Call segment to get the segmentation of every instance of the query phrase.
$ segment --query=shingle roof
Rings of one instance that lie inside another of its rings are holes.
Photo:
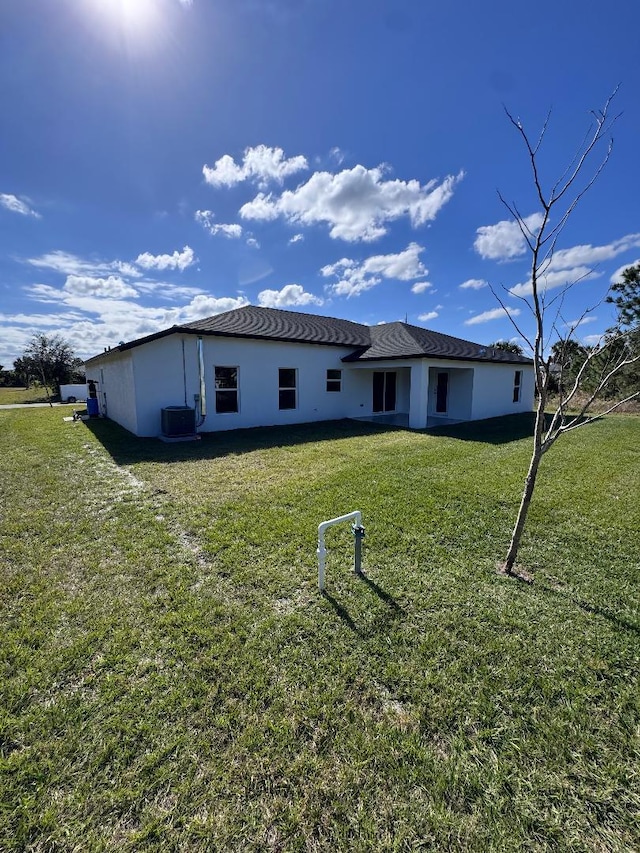
[[[370,340],[368,327],[358,323],[329,317],[312,315],[306,313],[259,307],[251,305],[187,324],[181,328],[199,332],[246,337],[275,339],[283,341],[297,341],[311,343],[360,347],[368,345]]]
[[[370,327],[371,342],[368,347],[342,358],[345,362],[424,357],[487,361],[509,363],[531,363],[531,359],[509,352],[489,347],[419,327],[400,322],[395,322]]]
[[[531,359],[404,323],[396,322],[375,326],[370,326],[340,319],[250,305],[204,319],[171,328],[115,347],[116,351],[129,349],[171,334],[181,333],[224,336],[306,343],[355,348],[353,352],[341,359],[348,362],[424,357],[529,364]]]

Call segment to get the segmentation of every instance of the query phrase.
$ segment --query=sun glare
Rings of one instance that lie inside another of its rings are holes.
[[[85,0],[101,24],[119,33],[128,43],[147,40],[157,30],[161,17],[162,0]]]

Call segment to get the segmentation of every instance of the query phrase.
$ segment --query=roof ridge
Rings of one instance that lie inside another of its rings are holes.
[[[296,311],[286,308],[283,309],[250,304],[241,307],[246,308],[252,308],[256,310],[268,312],[275,312],[279,314],[286,313],[298,317],[309,318],[315,320],[330,320],[342,323],[348,323],[352,325],[358,326],[363,329],[367,329],[371,327],[356,321],[320,314],[312,314],[308,312],[300,311]]]
[[[432,332],[428,330],[423,327],[418,327],[412,324],[406,323],[401,323],[406,329],[411,338],[414,340],[416,344],[422,346],[422,342],[421,342],[416,334],[414,334],[414,330],[428,331],[432,334],[437,334],[436,332]]]
[[[255,305],[250,303],[245,305],[205,317],[199,318],[183,325],[188,328],[192,327],[196,324],[199,324],[229,315],[250,310],[267,314],[281,315],[286,314],[292,317],[300,318],[318,322],[329,321],[347,324],[357,327],[362,330],[370,330],[370,326],[357,321],[321,314],[317,314],[285,308],[276,308],[265,306]]]

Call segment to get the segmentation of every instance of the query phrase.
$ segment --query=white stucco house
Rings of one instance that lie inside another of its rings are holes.
[[[370,327],[355,322],[285,310],[248,306],[152,334],[114,347],[89,359],[85,364],[87,378],[96,381],[100,412],[138,436],[222,431],[248,427],[291,424],[344,418],[375,419],[419,429],[443,423],[475,420],[532,410],[534,390],[533,364],[528,358],[399,322]]]

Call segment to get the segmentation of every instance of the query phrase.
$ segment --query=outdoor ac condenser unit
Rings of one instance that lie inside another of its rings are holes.
[[[161,426],[162,434],[169,437],[178,436],[191,435],[195,434],[195,409],[187,406],[170,406],[161,409]]]

